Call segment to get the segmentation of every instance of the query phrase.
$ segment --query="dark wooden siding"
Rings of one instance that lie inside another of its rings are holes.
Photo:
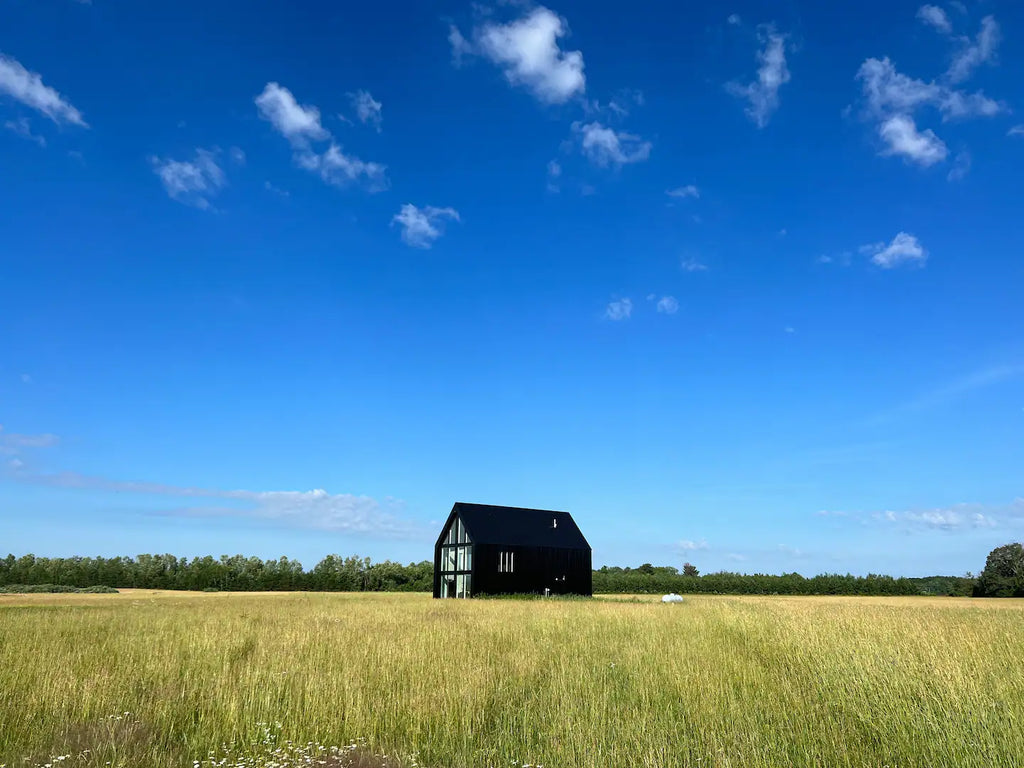
[[[480,544],[474,546],[473,575],[472,590],[474,595],[489,594],[543,594],[546,588],[553,594],[569,594],[592,595],[592,573],[591,554],[589,550],[506,546]],[[501,552],[514,552],[514,570],[510,573],[499,572],[499,556]]]

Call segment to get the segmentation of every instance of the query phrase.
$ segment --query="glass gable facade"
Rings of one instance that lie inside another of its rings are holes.
[[[472,543],[460,518],[456,517],[449,529],[441,547],[441,558],[440,569],[442,598],[469,598],[472,591],[471,577],[473,552]]]

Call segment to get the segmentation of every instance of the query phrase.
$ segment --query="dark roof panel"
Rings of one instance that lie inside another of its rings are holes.
[[[590,546],[569,513],[564,512],[457,502],[451,511],[460,517],[474,543],[516,546],[547,547],[591,550]]]

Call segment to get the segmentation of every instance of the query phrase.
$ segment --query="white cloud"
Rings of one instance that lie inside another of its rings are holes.
[[[215,493],[216,497],[250,502],[249,508],[234,510],[218,510],[219,513],[277,521],[290,526],[320,530],[395,536],[407,535],[412,532],[412,526],[397,519],[373,498],[348,494],[332,494],[322,489],[306,491],[271,491],[259,492],[239,490]],[[201,514],[203,510],[190,510]]]
[[[364,182],[371,193],[381,191],[388,188],[386,166],[345,154],[333,138],[332,134],[321,126],[319,108],[310,105],[300,106],[290,91],[276,83],[270,82],[255,100],[261,118],[267,121],[292,144],[294,162],[306,170],[318,174],[326,183],[341,186],[360,181]],[[313,142],[329,141],[328,147],[321,153],[311,147]]]
[[[656,308],[657,312],[670,315],[676,313],[679,308],[679,303],[673,296],[663,296],[657,303]]]
[[[788,334],[793,334],[796,332],[794,327],[792,326],[785,326],[784,328],[784,332]]]
[[[925,5],[920,7],[917,12],[917,18],[923,23],[934,28],[937,31],[944,34],[950,34],[952,31],[952,25],[943,9],[933,5]]]
[[[296,159],[301,167],[318,173],[325,182],[337,186],[342,186],[362,180],[370,192],[379,192],[389,187],[385,166],[371,161],[364,161],[354,156],[346,155],[337,144],[332,141],[327,150],[320,155],[310,152],[301,153]]]
[[[952,403],[974,393],[1008,381],[1014,381],[1024,376],[1024,364],[1013,362],[1007,364],[999,364],[973,371],[954,380],[945,382],[938,386],[917,395],[895,406],[872,417],[868,423],[875,424],[887,423],[906,415],[922,412]]]
[[[22,138],[32,141],[42,147],[46,147],[46,141],[44,137],[32,133],[30,120],[23,117],[16,120],[9,120],[4,122],[4,127]]]
[[[290,193],[286,190],[278,187],[273,184],[268,180],[264,182],[264,188],[266,191],[271,192],[282,197],[289,197]]]
[[[616,131],[597,122],[583,124],[577,121],[572,127],[579,137],[583,154],[593,163],[600,167],[616,166],[645,161],[649,158],[652,144],[635,135]]]
[[[1009,129],[1007,135],[1010,136],[1024,136],[1024,124],[1019,124],[1014,126]]]
[[[172,486],[154,483],[123,482],[71,472],[51,473],[29,473],[21,471],[22,466],[12,467],[18,480],[53,487],[184,498],[220,499],[232,504],[169,510],[166,514],[189,516],[227,516],[265,520],[296,528],[400,538],[424,535],[417,526],[396,516],[395,512],[401,505],[390,500],[383,503],[367,496],[348,494],[333,494],[321,489],[305,491],[265,491],[209,489]]]
[[[992,16],[986,16],[981,23],[981,29],[973,41],[967,38],[962,39],[962,46],[959,52],[955,55],[947,74],[951,82],[962,82],[971,76],[975,68],[984,63],[993,61],[1001,38],[1000,28]]]
[[[675,543],[675,548],[684,552],[701,551],[705,551],[710,549],[708,542],[703,539],[699,541],[687,540],[681,540]]]
[[[88,127],[81,114],[76,108],[63,98],[59,92],[44,84],[40,75],[29,71],[16,60],[0,53],[0,95],[6,95],[43,114],[57,124],[66,123],[77,125],[81,127]]]
[[[443,224],[446,219],[460,221],[458,212],[454,209],[449,207],[441,208],[427,206],[421,209],[411,204],[404,204],[392,220],[392,225],[398,224],[402,227],[401,238],[408,245],[416,248],[429,249],[434,241],[438,239],[443,233]]]
[[[728,24],[736,26],[741,24],[741,17],[735,13],[731,13],[727,18],[727,22]]]
[[[605,317],[614,321],[620,321],[629,319],[631,315],[633,307],[632,301],[628,298],[612,301],[606,306]]]
[[[0,455],[16,456],[25,449],[38,449],[52,447],[59,443],[59,437],[51,433],[35,434],[25,434],[4,432],[2,424],[0,427]]]
[[[923,265],[927,259],[927,253],[916,237],[905,232],[899,232],[889,244],[878,243],[861,247],[861,252],[871,256],[871,261],[876,265],[884,269],[889,269],[905,264],[914,264]]]
[[[886,145],[881,155],[899,155],[909,161],[926,167],[945,161],[948,156],[946,144],[930,129],[919,130],[913,114],[921,108],[932,107],[940,113],[943,121],[993,116],[1006,110],[1005,106],[980,92],[970,93],[955,89],[944,83],[928,82],[910,77],[897,71],[888,57],[882,59],[870,58],[863,62],[856,76],[862,85],[865,118],[877,122],[878,133]]]
[[[880,136],[887,146],[881,153],[883,156],[894,155],[901,155],[909,161],[926,167],[945,160],[948,153],[947,147],[930,128],[919,132],[913,119],[904,115],[896,115],[880,124],[878,130]]]
[[[785,56],[786,40],[785,35],[777,33],[771,25],[760,28],[759,37],[763,47],[757,52],[757,58],[760,63],[756,80],[746,85],[730,82],[726,87],[729,93],[748,102],[746,113],[759,128],[764,128],[779,105],[778,90],[791,79]]]
[[[352,104],[358,118],[363,124],[372,124],[379,133],[381,131],[382,123],[382,106],[381,102],[374,100],[371,94],[363,89],[349,95]]]
[[[329,138],[331,134],[321,125],[319,108],[312,106],[305,106],[298,104],[291,91],[275,82],[269,82],[255,100],[261,118],[271,123],[273,127],[295,146],[302,148],[308,147],[310,141],[321,141]]]
[[[686,258],[681,261],[681,269],[686,272],[701,272],[709,270],[707,265],[694,258]]]
[[[448,39],[451,47],[453,64],[457,67],[461,65],[463,58],[473,54],[474,50],[472,45],[462,34],[456,26],[450,25]]]
[[[510,84],[527,88],[539,101],[550,104],[560,104],[585,91],[584,61],[581,51],[564,51],[559,47],[558,40],[568,34],[568,26],[564,19],[545,7],[538,6],[521,18],[506,24],[488,22],[474,31],[472,44],[454,27],[450,28],[449,38],[455,62],[468,53],[478,53],[499,66]]]
[[[947,175],[947,181],[959,181],[965,178],[968,174],[971,168],[972,160],[970,153],[965,150],[957,154],[952,168]]]
[[[229,149],[229,156],[234,163],[238,165],[244,165],[246,162],[246,153],[241,148],[234,146]]]
[[[27,373],[21,373],[19,379],[25,384],[32,384],[33,380],[31,375]]]
[[[880,60],[873,58],[865,60],[858,71],[856,78],[861,81],[869,118],[883,119],[896,115],[908,115],[923,106],[931,106],[939,110],[944,121],[957,118],[985,117],[997,115],[1005,109],[1003,105],[987,97],[981,91],[970,94],[933,82],[925,82],[898,72],[889,57]]]
[[[562,174],[562,166],[555,160],[550,160],[547,166],[547,183],[546,187],[548,192],[555,193],[560,192],[559,180]]]
[[[666,195],[676,198],[699,198],[700,194],[699,190],[695,185],[691,184],[666,191]]]
[[[887,510],[872,512],[823,511],[818,514],[845,518],[856,522],[880,524],[886,526],[899,526],[908,531],[940,531],[953,532],[980,529],[1002,528],[1019,525],[1024,519],[1024,498],[1017,498],[1008,504],[1000,505],[988,505],[972,503],[957,504],[947,507],[904,510]]]
[[[726,553],[725,557],[730,560],[736,562],[744,562],[748,560],[748,558],[746,555],[738,553]]]
[[[225,184],[225,174],[216,161],[214,153],[203,149],[197,149],[195,158],[190,161],[165,160],[157,157],[152,157],[151,162],[167,193],[171,198],[181,203],[205,210],[211,207],[209,198],[215,195]]]

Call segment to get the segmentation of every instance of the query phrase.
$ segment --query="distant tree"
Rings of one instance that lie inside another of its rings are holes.
[[[987,597],[1024,597],[1024,547],[1019,542],[999,547],[991,551],[987,558],[985,567],[979,576],[974,591],[974,596]]]
[[[683,565],[683,576],[695,577],[699,576],[699,568],[688,562]]]

